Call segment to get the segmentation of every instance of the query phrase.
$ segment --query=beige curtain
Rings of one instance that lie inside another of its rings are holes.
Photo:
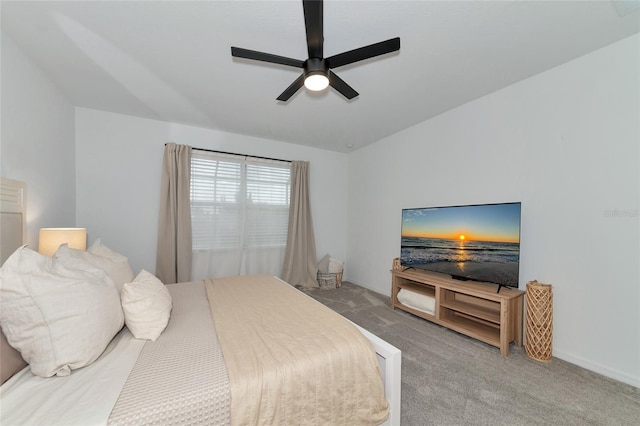
[[[167,143],[164,150],[161,184],[161,195],[159,221],[156,272],[157,277],[165,284],[190,281],[192,261],[192,239],[190,201],[190,187],[191,147],[186,145],[178,145],[174,143]]]
[[[315,240],[312,221],[309,197],[309,162],[293,161],[291,167],[291,190],[287,244],[281,278],[293,286],[297,285],[305,287],[318,287],[317,278],[317,262]]]

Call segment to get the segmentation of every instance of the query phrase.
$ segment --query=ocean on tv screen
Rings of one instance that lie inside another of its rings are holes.
[[[429,208],[402,209],[401,265],[448,274],[456,278],[490,282],[506,286],[518,287],[519,271],[520,227],[521,203],[504,203],[500,204],[467,205]]]
[[[433,271],[460,277],[500,284],[514,287],[518,287],[519,257],[519,243],[513,243],[478,241],[468,241],[412,237],[402,237],[401,262],[404,266]]]

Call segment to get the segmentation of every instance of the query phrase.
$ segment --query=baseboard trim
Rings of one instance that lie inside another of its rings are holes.
[[[615,370],[597,363],[585,359],[566,352],[554,350],[553,356],[565,361],[579,366],[610,378],[630,385],[635,387],[640,388],[640,377],[635,377],[617,370]]]

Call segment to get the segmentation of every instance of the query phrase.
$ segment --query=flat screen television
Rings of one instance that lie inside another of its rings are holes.
[[[498,284],[497,292],[503,286],[518,288],[519,282],[521,202],[508,203],[439,207],[402,209],[402,229],[400,262],[403,267],[421,269],[450,275],[453,279],[478,281]]]

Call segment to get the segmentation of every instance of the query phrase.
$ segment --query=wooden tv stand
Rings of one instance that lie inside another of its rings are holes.
[[[447,275],[415,269],[393,269],[392,274],[392,309],[397,308],[499,348],[503,357],[508,355],[510,342],[514,341],[517,347],[522,347],[523,331],[523,290],[502,287],[497,294],[497,284],[454,280]],[[397,298],[398,293],[402,288],[435,298],[435,311],[434,315],[403,305]]]

